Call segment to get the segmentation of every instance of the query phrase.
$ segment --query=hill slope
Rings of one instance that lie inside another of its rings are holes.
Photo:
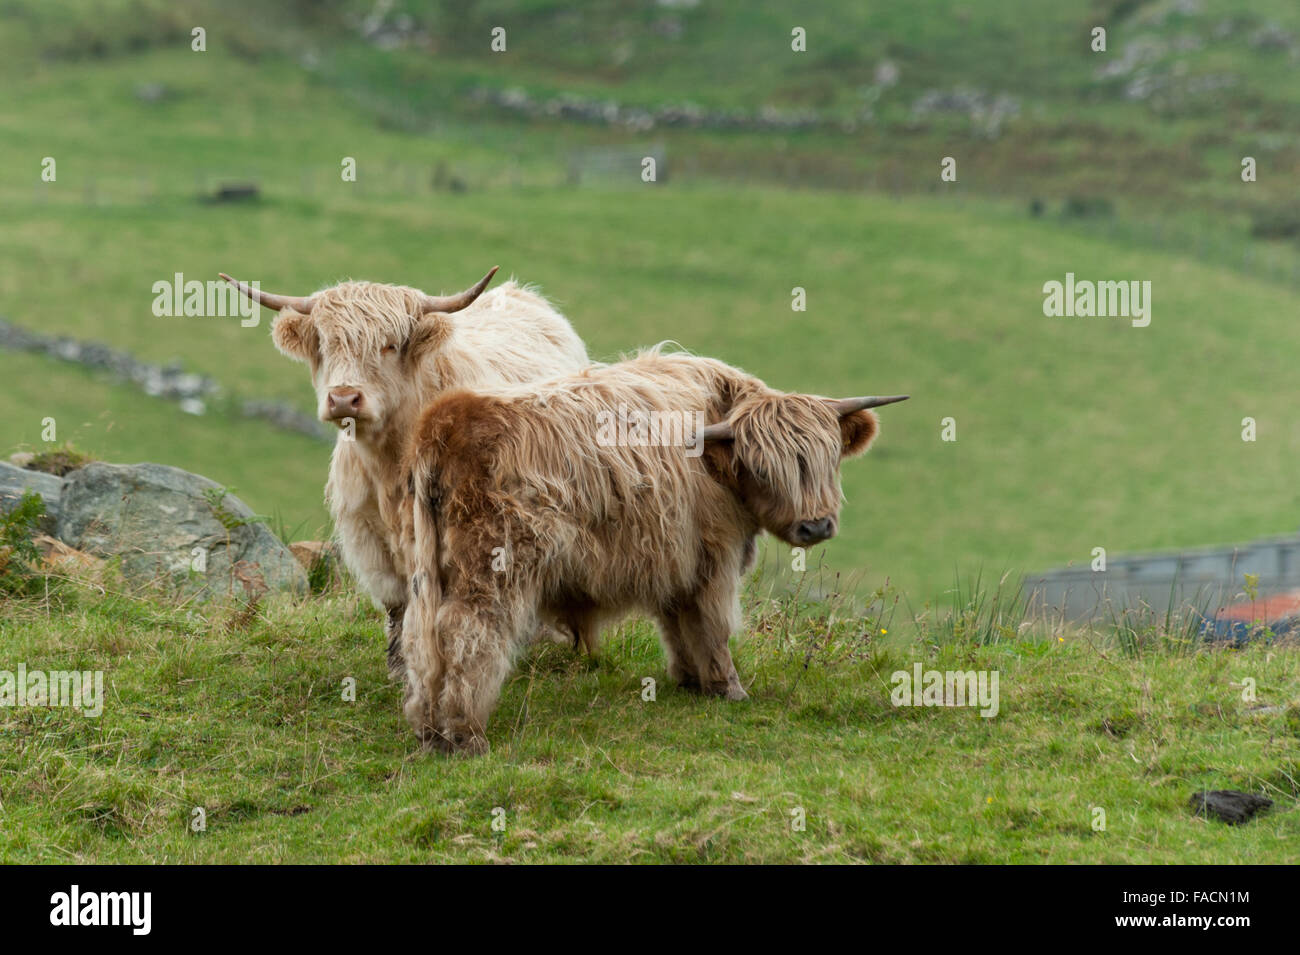
[[[489,732],[493,752],[476,760],[422,756],[400,713],[400,689],[387,679],[372,611],[358,594],[267,603],[255,614],[74,592],[65,586],[50,609],[35,606],[0,618],[0,643],[36,667],[102,669],[109,704],[96,720],[66,708],[0,707],[0,771],[8,781],[0,817],[0,860],[5,862],[192,863],[664,862],[1089,863],[1297,863],[1297,654],[1274,647],[1126,655],[1109,646],[1104,658],[1090,639],[1048,640],[1029,634],[983,647],[925,632],[906,642],[870,632],[861,620],[838,620],[785,605],[755,607],[755,629],[737,638],[737,665],[753,697],[743,705],[700,699],[665,682],[662,653],[645,623],[612,636],[597,667],[554,644],[532,649],[508,682]],[[891,673],[923,658],[927,667],[1001,672],[997,718],[983,718],[976,706],[893,706]],[[1197,818],[1186,807],[1191,792],[1236,787],[1273,798],[1275,808],[1239,828]],[[1242,702],[1241,673],[1258,679],[1259,704]],[[641,698],[646,676],[658,681],[654,701]],[[204,831],[191,831],[196,807],[204,809]],[[340,691],[354,679],[354,700]]]
[[[699,177],[588,188],[561,186],[569,137],[605,135],[567,125],[513,123],[441,105],[434,126],[393,129],[389,114],[370,107],[338,63],[352,55],[357,69],[407,70],[401,56],[347,43],[338,18],[304,19],[280,37],[233,31],[215,12],[208,54],[191,54],[175,17],[135,42],[124,25],[141,6],[122,3],[120,17],[78,27],[107,38],[101,55],[36,60],[0,111],[0,191],[9,215],[0,239],[0,314],[37,328],[108,341],[154,361],[176,358],[242,394],[311,404],[306,370],[276,354],[266,332],[227,319],[157,318],[150,311],[154,281],[231,273],[295,294],[350,276],[450,290],[495,264],[551,294],[600,358],[668,339],[736,363],[782,387],[836,394],[911,391],[913,401],[886,411],[878,449],[845,469],[844,532],[820,558],[873,588],[889,577],[919,603],[962,575],[1085,560],[1096,545],[1119,550],[1229,542],[1300,525],[1300,503],[1287,480],[1297,447],[1295,366],[1300,348],[1291,332],[1294,293],[1289,287],[1058,218],[1027,216],[1020,202],[795,190]],[[318,521],[324,450],[287,435],[273,453],[245,440],[242,423],[180,417],[146,435],[123,405],[117,424],[94,442],[100,454],[210,468],[263,511],[279,506],[290,524]],[[1153,324],[1141,330],[1115,319],[1047,319],[1042,312],[1042,284],[1072,272],[1083,278],[1153,282]],[[24,385],[24,413],[0,427],[0,440],[28,442],[44,414],[37,366],[0,353],[0,367]],[[59,412],[85,421],[104,412],[104,395],[65,370]],[[275,44],[301,34],[332,42],[334,73],[275,55]],[[229,178],[258,179],[265,197],[247,206],[203,204],[194,193]],[[703,132],[683,148],[747,150],[758,140]],[[788,149],[846,153],[851,141],[822,139],[789,137]],[[467,179],[467,192],[432,187],[439,163]],[[446,56],[435,68],[475,71],[475,56]],[[58,159],[57,182],[39,181],[41,157]],[[358,182],[339,178],[341,157],[358,159]],[[763,139],[755,161],[786,148],[779,137]],[[1260,423],[1257,443],[1240,440],[1245,416]],[[793,287],[807,289],[808,311],[790,311]],[[63,35],[31,13],[34,37]],[[943,418],[956,419],[957,442],[939,440]],[[221,448],[225,462],[195,452],[198,447]]]

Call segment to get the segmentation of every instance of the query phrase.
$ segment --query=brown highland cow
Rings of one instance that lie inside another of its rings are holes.
[[[836,534],[841,500],[839,460],[863,452],[878,432],[877,417],[867,409],[906,397],[835,399],[775,392],[758,380],[717,360],[653,351],[629,360],[541,383],[487,391],[445,391],[423,414],[407,452],[410,586],[402,642],[406,665],[405,715],[424,745],[447,752],[485,753],[486,726],[514,657],[542,622],[569,628],[589,647],[604,622],[638,609],[658,621],[670,676],[683,687],[736,700],[747,698],[728,652],[728,637],[740,624],[738,593],[741,574],[752,565],[761,529],[796,547],[815,544]]]

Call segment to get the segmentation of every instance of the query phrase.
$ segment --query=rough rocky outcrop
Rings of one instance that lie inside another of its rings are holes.
[[[131,582],[166,581],[181,592],[205,596],[257,594],[269,589],[306,593],[308,580],[295,558],[246,505],[206,478],[159,464],[120,465],[95,462],[67,475],[62,484],[55,535],[69,546],[98,557],[119,559],[122,574]]]

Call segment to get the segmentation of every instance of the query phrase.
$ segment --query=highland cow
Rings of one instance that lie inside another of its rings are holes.
[[[567,321],[537,293],[512,281],[484,294],[496,268],[464,293],[435,297],[413,288],[366,282],[345,282],[302,298],[264,293],[221,275],[251,299],[279,313],[271,333],[276,347],[286,356],[308,364],[317,394],[319,418],[340,428],[326,483],[326,496],[345,563],[381,610],[386,611],[390,671],[401,673],[400,632],[408,575],[393,540],[401,454],[421,411],[439,391],[457,387],[487,387],[552,377],[578,370],[587,364],[585,346]]]
[[[836,534],[841,501],[839,461],[864,451],[877,434],[878,420],[868,409],[906,397],[838,399],[774,392],[757,379],[716,360],[652,351],[624,362],[537,384],[478,392],[446,391],[424,412],[406,456],[409,520],[405,542],[412,574],[402,640],[406,664],[405,715],[425,746],[446,752],[485,753],[487,723],[516,654],[540,622],[567,627],[589,644],[604,622],[638,609],[658,622],[670,677],[685,688],[738,701],[746,698],[727,645],[740,620],[738,593],[742,573],[752,566],[761,529],[794,546],[810,546]],[[664,420],[676,415],[712,422],[676,444],[610,439],[609,421],[632,410]]]

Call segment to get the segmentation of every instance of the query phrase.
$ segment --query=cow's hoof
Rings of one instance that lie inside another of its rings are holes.
[[[446,728],[437,734],[436,749],[447,755],[472,756],[486,755],[490,748],[486,737],[467,728]]]
[[[426,725],[415,728],[415,734],[422,748],[427,751],[436,751],[439,747],[440,734],[431,726]]]
[[[748,695],[736,679],[725,683],[712,684],[704,691],[709,695],[717,696],[733,702],[740,702],[748,699]]]
[[[489,742],[485,736],[477,735],[468,738],[465,742],[457,747],[455,751],[455,755],[466,756],[483,756],[488,754],[490,750]]]

